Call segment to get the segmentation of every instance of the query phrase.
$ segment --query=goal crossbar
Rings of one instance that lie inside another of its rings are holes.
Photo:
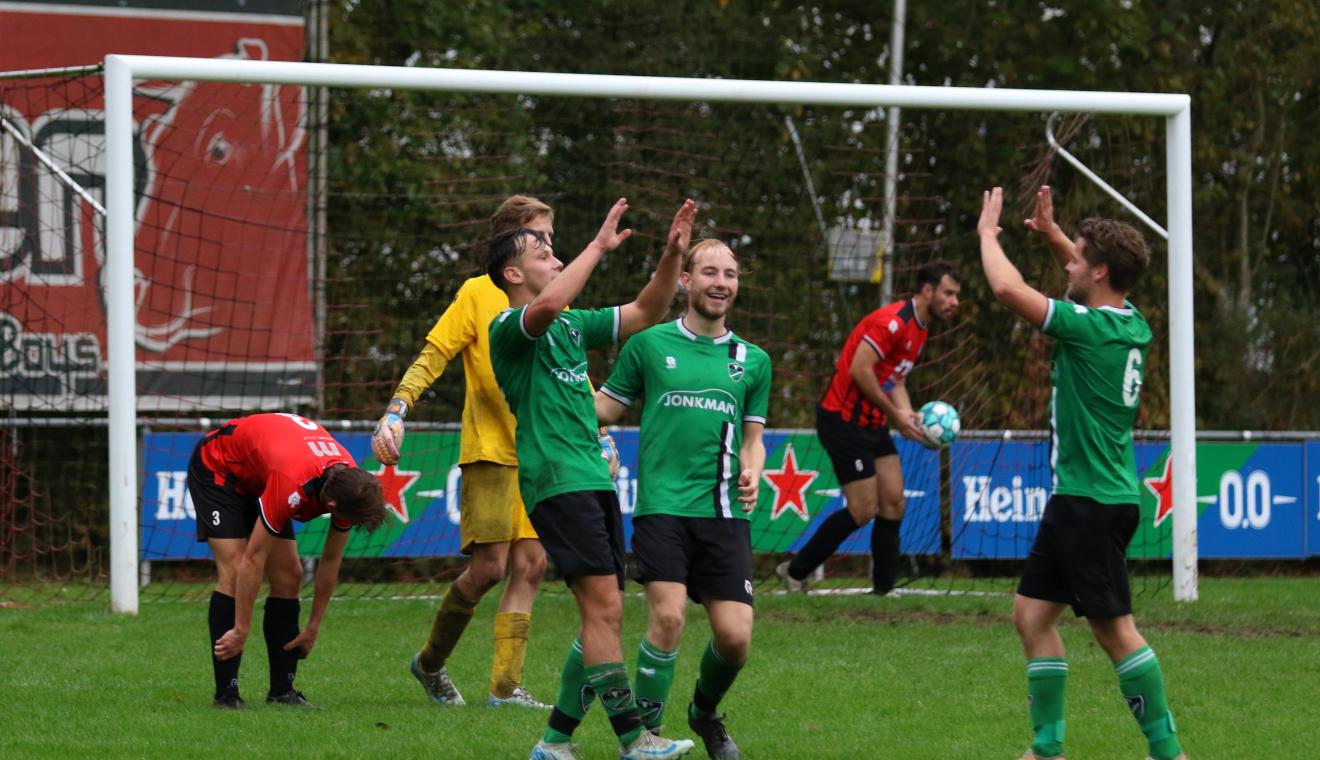
[[[106,184],[107,214],[106,303],[107,329],[110,464],[111,606],[116,612],[138,612],[138,536],[135,350],[133,326],[134,219],[132,85],[135,79],[261,83],[348,88],[387,88],[517,95],[860,107],[898,107],[912,109],[1100,113],[1164,117],[1166,128],[1169,331],[1172,465],[1174,473],[1173,554],[1173,598],[1189,601],[1197,598],[1195,423],[1192,273],[1191,97],[1179,94],[764,81],[473,70],[121,55],[107,55],[104,66],[107,161]]]

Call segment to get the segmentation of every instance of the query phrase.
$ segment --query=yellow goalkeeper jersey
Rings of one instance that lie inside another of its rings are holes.
[[[489,323],[508,306],[508,297],[485,275],[468,279],[460,288],[453,301],[427,335],[428,347],[404,377],[394,395],[414,406],[417,396],[437,379],[454,356],[462,352],[466,382],[466,394],[462,417],[459,464],[486,461],[516,466],[518,462],[514,444],[515,420],[495,379],[490,358]]]

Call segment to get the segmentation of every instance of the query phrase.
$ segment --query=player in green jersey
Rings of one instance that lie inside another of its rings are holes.
[[[638,578],[646,587],[649,627],[639,647],[635,680],[637,700],[646,728],[659,731],[670,690],[689,597],[707,608],[713,636],[702,655],[699,675],[687,713],[689,726],[701,737],[711,758],[730,760],[741,756],[715,709],[748,659],[753,625],[753,565],[748,517],[755,505],[766,454],[762,439],[769,397],[771,366],[767,353],[732,333],[724,324],[739,291],[739,265],[735,253],[721,241],[704,240],[685,255],[681,281],[689,297],[686,311],[679,319],[652,327],[633,337],[622,350],[612,374],[596,395],[597,416],[602,424],[614,424],[628,405],[641,409],[639,492],[633,516],[632,549],[641,569]]]
[[[693,201],[686,200],[675,216],[655,275],[631,303],[603,310],[564,310],[580,292],[599,260],[631,236],[631,230],[617,230],[628,203],[622,198],[613,205],[595,239],[566,267],[555,257],[550,238],[526,227],[493,238],[485,266],[493,282],[508,294],[510,307],[490,323],[491,360],[496,379],[516,420],[515,446],[519,460],[519,487],[530,518],[548,554],[570,586],[580,609],[581,627],[564,666],[559,695],[541,741],[532,749],[531,760],[559,760],[578,757],[570,739],[594,696],[598,696],[619,739],[623,758],[673,758],[687,753],[694,746],[690,740],[669,741],[644,730],[623,661],[620,639],[624,561],[622,518],[607,461],[598,440],[592,388],[587,376],[587,350],[617,343],[662,318],[676,291],[682,252],[686,249],[695,213]]]
[[[1063,757],[1064,693],[1069,668],[1056,622],[1067,606],[1087,619],[1097,642],[1113,662],[1122,694],[1146,737],[1153,760],[1174,760],[1182,755],[1157,658],[1137,629],[1132,616],[1125,553],[1138,521],[1138,495],[1132,433],[1151,333],[1144,317],[1125,299],[1149,264],[1150,254],[1142,235],[1129,225],[1108,219],[1085,219],[1075,241],[1069,240],[1054,220],[1049,187],[1041,187],[1028,228],[1042,237],[1067,273],[1067,300],[1053,300],[1026,284],[997,241],[1003,199],[1001,187],[985,193],[978,229],[984,271],[998,301],[1055,339],[1052,369],[1051,456],[1055,485],[1015,596],[1013,619],[1026,653],[1031,718],[1036,737],[1022,760]]]

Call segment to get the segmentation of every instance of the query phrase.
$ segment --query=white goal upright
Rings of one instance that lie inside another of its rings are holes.
[[[1192,278],[1191,100],[1186,94],[1062,91],[672,78],[413,68],[244,60],[110,55],[105,60],[106,199],[107,213],[106,297],[109,400],[111,583],[112,609],[135,614],[138,607],[138,515],[134,309],[134,231],[133,84],[135,79],[293,85],[350,88],[384,88],[515,95],[880,108],[1087,113],[1164,117],[1166,124],[1169,344],[1173,489],[1173,591],[1175,600],[1189,601],[1197,598],[1195,415]]]

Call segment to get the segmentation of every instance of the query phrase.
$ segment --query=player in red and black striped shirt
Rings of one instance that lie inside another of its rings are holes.
[[[204,436],[195,449],[188,470],[188,486],[197,517],[197,540],[208,542],[216,561],[218,578],[210,602],[209,621],[218,707],[239,708],[245,705],[238,692],[238,669],[263,575],[270,585],[262,627],[270,662],[270,689],[266,701],[301,706],[308,704],[293,687],[298,662],[314,647],[321,620],[338,578],[339,565],[352,527],[359,524],[371,530],[383,523],[386,507],[377,477],[357,467],[351,455],[319,424],[292,414],[257,414],[233,420]],[[299,631],[301,567],[294,538],[293,524],[329,514],[331,524],[316,575],[312,609],[306,629]]]
[[[926,342],[928,326],[933,319],[948,320],[956,313],[961,282],[952,263],[937,259],[922,266],[917,272],[916,293],[912,298],[887,305],[865,316],[852,331],[838,358],[834,375],[817,409],[817,435],[829,455],[847,505],[823,521],[793,561],[782,563],[776,570],[790,591],[806,591],[805,578],[830,556],[852,532],[872,520],[873,593],[885,594],[894,587],[900,542],[899,532],[905,506],[901,465],[887,423],[912,440],[923,440],[905,385],[906,376],[915,365]]]

